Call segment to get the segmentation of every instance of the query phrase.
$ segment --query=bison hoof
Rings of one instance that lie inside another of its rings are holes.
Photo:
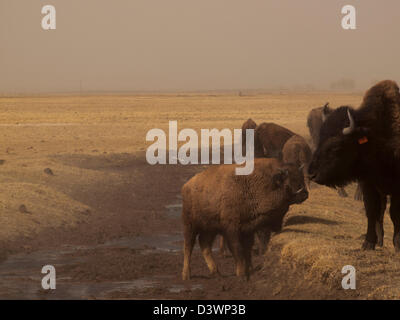
[[[362,246],[362,249],[365,250],[375,250],[375,245],[377,244],[368,241],[366,240],[365,240]]]
[[[376,245],[379,247],[383,247],[383,239],[380,239],[378,240]]]

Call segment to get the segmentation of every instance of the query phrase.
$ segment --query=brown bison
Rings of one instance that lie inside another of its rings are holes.
[[[342,187],[353,181],[358,181],[361,187],[368,223],[366,238],[362,246],[365,249],[375,249],[376,244],[383,245],[383,217],[386,206],[386,197],[391,195],[390,214],[394,227],[393,243],[396,251],[400,251],[400,98],[399,87],[394,81],[386,80],[375,85],[366,92],[361,105],[358,109],[343,106],[333,111],[323,124],[320,133],[320,140],[309,168],[310,177],[317,183],[333,187]]]
[[[267,137],[264,135],[271,134],[278,134],[283,131],[285,135],[289,131],[284,128],[274,124],[270,126],[266,123],[262,123],[261,126],[263,128],[267,128],[267,130],[259,129],[255,131],[254,140],[254,158],[264,158],[268,156],[264,152],[264,148],[259,138],[258,133],[263,135],[263,141],[267,141]],[[250,118],[242,124],[242,151],[246,153],[246,129],[256,129],[257,125],[255,121]],[[264,253],[266,247],[264,233],[260,231],[256,233],[260,244],[259,253]],[[220,252],[222,256],[227,256],[227,249],[226,242],[222,236],[220,239]],[[277,158],[280,154],[281,149],[273,149],[275,150],[273,153]],[[274,148],[279,148],[279,146],[271,145]],[[282,130],[277,130],[276,127],[283,128]]]
[[[308,144],[304,138],[296,134],[289,138],[284,145],[282,151],[280,155],[280,159],[285,163],[291,163],[297,165],[303,173],[306,187],[309,189],[308,166],[311,161],[312,157],[312,152]],[[270,234],[268,229],[266,233],[264,230],[258,230],[256,234],[259,241],[259,254],[265,254]]]
[[[246,129],[256,129],[257,125],[250,117],[248,120],[243,123],[242,128],[242,150],[244,154],[246,151]],[[264,157],[264,154],[262,146],[257,136],[255,134],[254,139],[254,157],[257,158]]]
[[[298,135],[283,127],[273,123],[262,123],[259,127],[252,119],[248,119],[242,126],[242,134],[243,150],[245,150],[245,141],[246,143],[245,129],[256,129],[256,132],[254,140],[255,158],[271,157],[273,156],[281,159],[286,163],[293,163],[303,167],[303,171],[305,174],[306,186],[309,187],[309,180],[307,177],[307,173],[308,165],[311,160],[311,151],[305,139]],[[267,244],[269,239],[262,230],[256,232],[259,244],[258,253],[261,254],[265,253]],[[226,257],[227,253],[226,241],[221,236],[220,243],[220,254]],[[286,147],[284,154],[286,157],[282,158],[284,146]],[[272,151],[264,154],[264,149]],[[261,143],[260,136],[264,144]]]
[[[326,119],[333,111],[334,110],[329,107],[329,103],[327,102],[323,107],[315,108],[310,111],[307,118],[307,125],[310,133],[312,144],[311,143],[313,152],[317,147],[319,142],[319,138],[320,130],[322,126],[323,123]]]
[[[236,165],[223,165],[211,167],[190,179],[182,188],[183,207],[182,216],[184,228],[184,259],[182,277],[185,280],[190,278],[190,260],[193,247],[198,236],[203,256],[211,273],[216,274],[218,270],[212,255],[212,244],[217,234],[223,235],[226,240],[236,262],[236,272],[237,276],[245,275],[248,280],[250,274],[251,260],[251,251],[254,241],[254,233],[260,229],[276,231],[281,229],[283,218],[291,204],[304,202],[309,195],[305,187],[303,175],[297,166],[290,164],[284,164],[277,159],[255,159],[253,174],[247,175],[235,175]]]
[[[308,171],[308,167],[311,161],[312,157],[312,152],[308,144],[304,138],[296,134],[289,139],[285,144],[282,150],[282,155],[281,155],[283,163],[292,163],[296,165],[301,168],[302,168],[305,179],[306,186],[309,187]]]
[[[255,135],[260,143],[264,151],[264,156],[268,158],[277,158],[279,157],[284,145],[288,139],[292,137],[295,133],[286,128],[281,126],[274,123],[262,123],[255,129]]]

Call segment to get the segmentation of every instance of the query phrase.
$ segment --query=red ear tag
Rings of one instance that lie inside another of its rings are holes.
[[[363,137],[358,140],[359,145],[360,144],[364,144],[368,142],[368,140],[366,136]]]

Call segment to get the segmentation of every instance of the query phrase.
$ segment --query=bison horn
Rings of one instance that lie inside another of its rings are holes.
[[[322,120],[324,123],[327,117],[327,113],[326,115],[327,109],[329,109],[329,102],[328,102],[324,105],[322,113]]]
[[[303,170],[305,166],[305,164],[303,164],[299,167],[299,171],[303,171]]]
[[[348,108],[347,111],[348,116],[349,120],[349,124],[350,123],[349,127],[344,128],[343,130],[343,134],[346,135],[347,135],[353,132],[355,127],[355,125],[354,120]]]
[[[304,191],[304,187],[302,188],[297,191],[296,190],[296,194],[298,194]]]

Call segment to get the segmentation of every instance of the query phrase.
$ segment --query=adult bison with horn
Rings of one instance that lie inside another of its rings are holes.
[[[333,111],[323,124],[320,133],[320,140],[309,167],[310,178],[317,183],[333,187],[342,187],[353,181],[359,181],[361,187],[368,223],[366,238],[361,248],[374,250],[376,245],[383,246],[383,218],[386,207],[386,196],[391,195],[390,215],[394,226],[393,243],[396,251],[400,251],[400,98],[399,87],[394,81],[386,80],[375,85],[367,91],[359,108],[341,107]]]

